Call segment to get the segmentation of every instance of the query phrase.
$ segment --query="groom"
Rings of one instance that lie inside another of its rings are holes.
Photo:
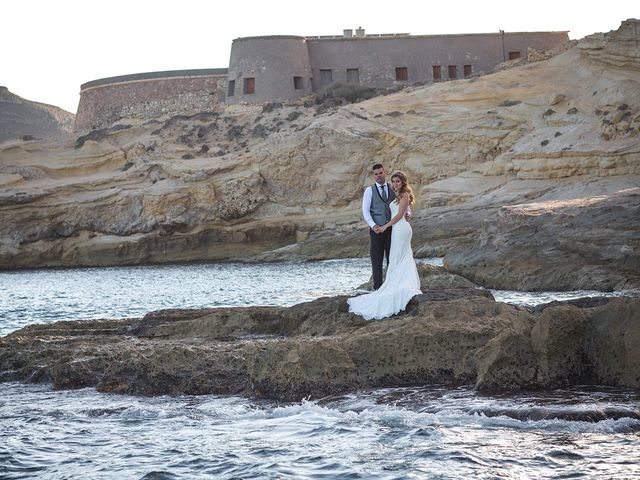
[[[391,227],[381,233],[379,228],[391,219],[391,213],[389,205],[395,198],[395,194],[386,181],[386,174],[383,166],[378,163],[373,166],[373,174],[375,182],[372,186],[367,188],[364,193],[362,203],[362,210],[363,216],[370,229],[370,252],[372,267],[373,287],[376,291],[382,284],[383,261],[386,254],[388,265],[391,240]]]

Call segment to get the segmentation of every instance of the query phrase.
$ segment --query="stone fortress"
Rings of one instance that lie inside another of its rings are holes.
[[[164,115],[187,115],[199,112],[219,110],[222,106],[294,101],[333,84],[343,83],[382,88],[465,78],[491,71],[497,64],[526,56],[529,49],[547,51],[568,43],[568,32],[508,32],[444,35],[366,34],[363,28],[345,30],[341,36],[306,37],[281,35],[237,38],[233,41],[228,69],[204,69],[142,73],[101,79],[82,84],[75,124],[75,130],[103,128],[122,118],[152,118]]]
[[[156,72],[134,74],[100,79],[81,85],[80,100],[75,119],[75,130],[103,128],[122,118],[153,118],[165,115],[188,114],[219,109],[220,99],[224,97],[223,90],[227,69],[199,69],[191,70]]]

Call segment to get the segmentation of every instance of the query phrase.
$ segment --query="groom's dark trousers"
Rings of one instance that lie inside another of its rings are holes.
[[[385,232],[378,234],[371,229],[370,230],[370,254],[372,265],[373,287],[375,291],[383,284],[382,277],[384,256],[386,256],[388,266],[391,241],[391,228],[388,228]]]

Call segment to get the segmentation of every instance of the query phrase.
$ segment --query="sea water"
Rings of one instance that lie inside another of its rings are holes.
[[[140,317],[151,311],[170,308],[202,308],[265,305],[276,306],[288,306],[326,296],[355,294],[358,286],[368,281],[371,273],[369,259],[346,259],[314,262],[289,262],[256,264],[234,263],[206,263],[198,264],[10,271],[0,272],[0,337],[32,323],[47,323],[63,320]],[[562,300],[590,296],[619,296],[622,292],[575,291],[571,292],[522,292],[493,290],[493,294],[498,301],[530,306],[555,300]],[[442,258],[421,259],[417,262],[441,266]]]
[[[53,391],[50,386],[0,382],[0,478],[118,478],[170,479],[179,478],[461,478],[590,478],[617,479],[640,478],[640,395],[636,391],[598,387],[578,387],[573,389],[502,396],[481,396],[468,387],[447,388],[434,385],[355,392],[349,395],[282,403],[232,396],[139,397],[98,393],[94,390]],[[327,295],[350,294],[369,277],[369,262],[359,259],[308,263],[246,264],[210,264],[0,272],[0,336],[27,325],[66,319],[136,317],[161,308],[189,308],[255,305],[290,305]],[[526,305],[599,294],[595,292],[531,293],[494,291],[496,299]]]

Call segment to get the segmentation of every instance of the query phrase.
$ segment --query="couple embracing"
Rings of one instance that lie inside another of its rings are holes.
[[[375,164],[373,168],[374,184],[365,190],[362,203],[363,216],[370,228],[370,251],[373,274],[373,292],[348,299],[349,311],[362,316],[366,319],[381,319],[395,314],[404,309],[412,297],[421,293],[420,282],[411,247],[412,229],[408,221],[410,207],[415,201],[405,173],[398,171],[391,174],[391,184],[387,183],[385,170],[381,164]],[[387,258],[387,272],[384,284],[382,280],[382,268],[385,254]]]

